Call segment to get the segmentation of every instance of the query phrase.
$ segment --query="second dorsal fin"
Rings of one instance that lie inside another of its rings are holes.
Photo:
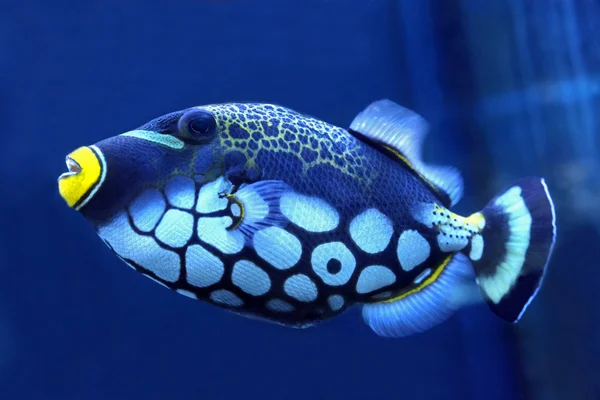
[[[396,156],[430,186],[433,191],[446,208],[452,206],[459,201],[463,193],[463,180],[458,170],[453,167],[428,165],[422,161],[422,146],[428,130],[428,124],[420,115],[389,100],[383,99],[372,103],[364,110],[355,117],[350,126],[350,132],[378,146],[387,152]]]

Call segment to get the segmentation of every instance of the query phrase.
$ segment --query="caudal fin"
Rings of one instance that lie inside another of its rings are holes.
[[[494,313],[506,321],[517,322],[538,292],[543,280],[548,262],[552,252],[556,236],[555,215],[554,207],[545,181],[540,178],[525,178],[516,182],[493,199],[488,204],[481,212],[470,217],[480,221],[480,233],[474,236],[465,251],[470,258],[475,269],[477,282],[486,301]]]

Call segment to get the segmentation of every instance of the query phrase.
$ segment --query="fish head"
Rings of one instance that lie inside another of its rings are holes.
[[[66,158],[67,171],[58,178],[58,191],[69,207],[73,208],[94,222],[101,223],[109,220],[120,211],[128,209],[133,201],[146,191],[155,190],[165,196],[169,184],[174,178],[190,182],[194,189],[224,175],[223,155],[229,142],[221,137],[220,133],[227,124],[227,120],[213,111],[208,106],[190,108],[161,116],[136,129],[103,140],[95,144],[81,147],[70,153]]]

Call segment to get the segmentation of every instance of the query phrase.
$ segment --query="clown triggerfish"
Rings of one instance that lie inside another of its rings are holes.
[[[353,305],[361,305],[363,319],[378,335],[397,338],[426,330],[446,319],[465,303],[465,292],[474,286],[496,315],[509,322],[518,321],[540,288],[555,239],[555,211],[544,179],[524,178],[507,187],[481,210],[465,218],[449,210],[463,195],[463,180],[455,168],[427,165],[420,153],[429,126],[421,116],[388,100],[374,102],[354,118],[348,130],[271,104],[226,104],[199,106],[167,114],[128,132],[76,150],[66,157],[68,171],[58,179],[59,192],[67,203],[90,221],[103,241],[124,262],[142,274],[179,293],[251,317],[294,327],[308,327],[338,315]]]

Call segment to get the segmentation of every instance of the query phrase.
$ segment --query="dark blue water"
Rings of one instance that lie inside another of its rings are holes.
[[[507,1],[313,0],[79,1],[5,0],[0,3],[1,204],[0,291],[0,399],[324,399],[600,399],[599,301],[600,185],[597,177],[599,68],[596,22],[600,9],[593,1]],[[556,198],[559,221],[559,241],[544,288],[517,329],[499,322],[483,305],[467,308],[431,331],[400,340],[383,340],[372,333],[355,309],[314,329],[294,330],[241,318],[168,291],[124,266],[97,237],[87,222],[64,204],[57,191],[56,179],[65,169],[63,157],[73,149],[131,129],[161,114],[195,105],[235,101],[275,102],[344,127],[368,102],[385,97],[421,112],[433,125],[426,147],[427,158],[461,167],[466,181],[466,194],[457,211],[466,213],[479,208],[506,183],[528,174],[545,175]]]

